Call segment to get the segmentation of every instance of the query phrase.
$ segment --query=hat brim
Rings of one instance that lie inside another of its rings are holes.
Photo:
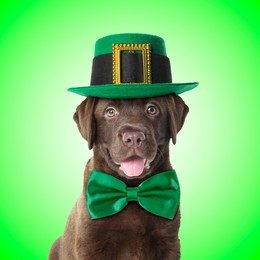
[[[68,91],[87,97],[88,96],[103,98],[121,99],[136,98],[145,98],[161,96],[166,95],[173,93],[178,94],[191,90],[198,86],[198,82],[192,82],[190,83],[169,83],[147,84],[112,84],[100,85],[81,87],[69,88]]]

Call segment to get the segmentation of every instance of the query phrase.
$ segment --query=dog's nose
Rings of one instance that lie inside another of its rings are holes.
[[[122,140],[125,146],[126,145],[128,147],[134,147],[132,148],[140,147],[143,141],[146,139],[144,133],[139,131],[129,131],[124,133],[123,132]]]

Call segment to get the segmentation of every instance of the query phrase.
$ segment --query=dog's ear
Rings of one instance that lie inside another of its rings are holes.
[[[77,108],[73,118],[77,124],[79,130],[83,138],[87,140],[89,149],[92,149],[94,143],[95,137],[95,131],[96,127],[95,122],[94,111],[97,98],[93,97],[87,97]]]
[[[186,116],[188,113],[189,109],[182,99],[182,98],[175,94],[172,94],[167,96],[167,104],[169,119],[170,132],[173,144],[176,144],[176,138],[177,134],[181,129],[184,123]]]

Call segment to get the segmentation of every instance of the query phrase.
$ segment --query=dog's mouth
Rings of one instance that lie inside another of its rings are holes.
[[[141,154],[141,153],[137,154],[134,152],[131,154],[127,156],[112,156],[109,150],[110,149],[106,149],[106,153],[109,159],[108,161],[118,169],[121,173],[121,177],[123,173],[123,175],[128,178],[133,178],[141,176],[143,174],[148,171],[151,167],[151,165],[157,157],[156,154],[146,155],[146,156]]]
[[[119,169],[122,170],[127,177],[137,177],[141,175],[143,173],[144,169],[147,169],[147,171],[150,167],[150,163],[152,162],[152,160],[148,160],[138,156],[133,156],[131,157],[130,157],[120,163],[116,163],[121,166],[120,167]]]

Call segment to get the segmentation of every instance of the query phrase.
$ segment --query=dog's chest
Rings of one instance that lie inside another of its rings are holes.
[[[138,204],[133,202],[128,205],[122,212],[113,216],[102,219],[90,221],[91,222],[88,228],[88,241],[91,245],[90,247],[93,252],[101,252],[106,255],[107,259],[155,259],[151,256],[157,255],[161,251],[167,250],[166,248],[173,245],[177,236],[175,230],[176,222],[167,220],[152,215],[141,208]]]

